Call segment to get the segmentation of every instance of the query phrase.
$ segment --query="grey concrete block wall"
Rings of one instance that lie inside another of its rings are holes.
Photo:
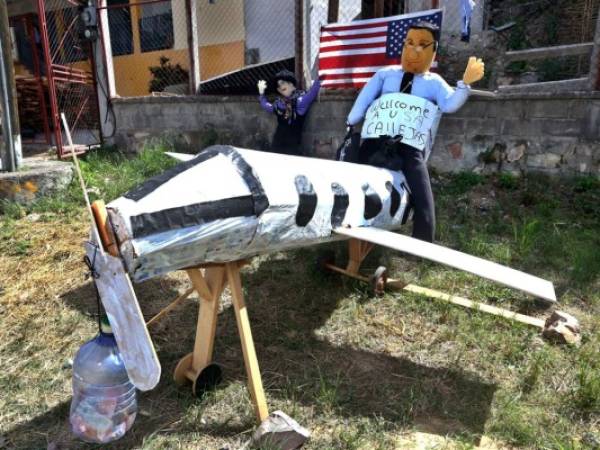
[[[600,175],[600,93],[587,93],[564,94],[505,94],[494,99],[471,97],[465,106],[456,113],[445,115],[440,125],[430,163],[438,171],[473,171],[485,173],[500,170],[518,174],[530,171],[539,171],[551,173],[576,173]],[[183,151],[196,152],[213,143],[230,144],[248,148],[267,149],[277,121],[260,108],[256,97],[187,96],[183,97],[152,97],[115,99],[113,105],[117,121],[115,144],[130,151],[138,151],[151,140],[168,138]],[[345,120],[355,97],[327,92],[313,105],[305,125],[303,144],[307,155],[332,159],[345,134]]]

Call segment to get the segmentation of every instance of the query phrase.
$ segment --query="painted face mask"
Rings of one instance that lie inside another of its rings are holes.
[[[278,93],[282,95],[283,97],[287,98],[291,97],[294,93],[296,89],[296,87],[290,82],[283,80],[278,80],[277,83],[277,89]]]
[[[411,29],[407,34],[401,57],[401,64],[404,71],[410,73],[419,74],[427,72],[431,67],[436,51],[436,45],[435,40],[431,32],[425,29]]]

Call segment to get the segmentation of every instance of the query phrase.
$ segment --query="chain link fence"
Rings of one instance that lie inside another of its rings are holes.
[[[116,92],[119,96],[138,96],[161,93],[190,94],[191,57],[197,58],[201,81],[206,81],[249,66],[293,58],[295,49],[294,0],[154,0],[138,2],[123,0],[107,0],[107,15],[99,14],[100,21],[104,15],[108,21],[109,40],[104,36],[105,45],[110,44],[113,62]],[[190,20],[193,13],[196,21]],[[190,52],[190,46],[196,47]]]
[[[600,0],[531,0],[527,1],[509,0],[490,0],[489,28],[498,30],[502,48],[508,51],[515,51],[538,48],[587,43],[593,41],[598,11],[600,7]],[[561,56],[555,55],[545,58],[509,62],[505,67],[501,82],[508,84],[523,82],[533,82],[554,81],[587,77],[590,70],[590,52],[586,51],[582,54]]]
[[[123,97],[142,96],[154,93],[176,93],[185,94],[189,92],[190,60],[188,43],[187,16],[185,0],[154,0],[137,2],[126,0],[106,0],[106,14],[99,14],[100,28],[108,31],[109,37],[103,36],[103,44],[111,50],[114,73],[116,94]],[[103,23],[104,17],[108,19],[108,28]]]

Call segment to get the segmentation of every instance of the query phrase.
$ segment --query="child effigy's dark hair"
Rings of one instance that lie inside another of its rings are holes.
[[[297,81],[295,75],[290,71],[286,69],[283,69],[276,74],[273,79],[274,79],[275,84],[280,80],[288,82],[294,85],[294,87],[297,87]]]

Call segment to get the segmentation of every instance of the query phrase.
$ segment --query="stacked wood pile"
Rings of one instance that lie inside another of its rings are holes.
[[[48,109],[44,112],[40,101],[39,88],[39,81],[34,78],[16,76],[16,84],[20,126],[23,134],[28,134],[43,133],[44,129],[43,122],[43,114],[50,118],[50,112]],[[47,109],[49,104],[48,95],[48,87],[45,77],[41,81]]]

